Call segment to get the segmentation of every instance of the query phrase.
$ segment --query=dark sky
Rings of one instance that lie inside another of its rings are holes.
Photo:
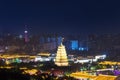
[[[71,33],[84,33],[82,34],[91,33],[118,33],[120,30],[120,4],[119,0],[4,0],[0,0],[0,31],[3,32],[9,32],[22,33],[25,28],[25,25],[28,25],[28,30],[32,33],[50,32],[50,33],[54,32]]]

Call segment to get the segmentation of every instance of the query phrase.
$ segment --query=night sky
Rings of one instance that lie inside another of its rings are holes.
[[[119,0],[4,0],[0,0],[0,33],[4,32],[19,33],[17,34],[23,33],[26,24],[28,26],[27,29],[32,33],[41,33],[45,32],[52,33],[56,32],[61,33],[71,33],[69,34],[78,33],[86,34],[97,33],[119,33],[120,29],[120,4]]]

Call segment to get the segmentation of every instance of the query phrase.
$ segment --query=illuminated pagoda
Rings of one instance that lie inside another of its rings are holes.
[[[62,43],[61,41],[61,43],[58,47],[58,48],[55,60],[55,64],[58,66],[68,66],[68,61],[66,52],[65,47]]]

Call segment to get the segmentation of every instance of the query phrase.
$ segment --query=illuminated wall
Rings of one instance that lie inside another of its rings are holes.
[[[71,49],[73,50],[77,50],[78,48],[78,41],[76,40],[72,40],[71,43]]]

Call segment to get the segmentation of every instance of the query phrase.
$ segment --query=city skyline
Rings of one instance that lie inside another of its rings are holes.
[[[75,1],[69,0],[54,1],[56,0],[50,1],[49,0],[43,1],[32,1],[34,0],[26,1],[23,0],[19,1],[11,1],[7,0],[5,1],[1,1],[0,4],[0,11],[1,9],[0,18],[0,32],[7,32],[20,34],[23,33],[26,24],[28,26],[28,30],[32,33],[62,33],[67,34],[65,33],[76,34],[89,34],[94,33],[98,34],[109,33],[119,33],[120,27],[120,7],[119,2],[110,0],[108,1],[109,0],[103,1],[105,0],[98,1],[92,0],[94,1],[85,0],[87,1],[81,1],[77,0]]]

